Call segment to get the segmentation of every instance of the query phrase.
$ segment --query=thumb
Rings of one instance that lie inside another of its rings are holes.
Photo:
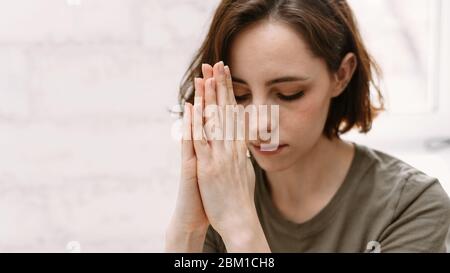
[[[195,153],[192,138],[192,106],[191,104],[186,102],[184,107],[183,122],[183,126],[182,149],[182,158],[183,162],[185,162],[194,157],[195,157]]]

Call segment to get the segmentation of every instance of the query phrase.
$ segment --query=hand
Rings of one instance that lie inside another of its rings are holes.
[[[197,172],[197,158],[195,154],[193,143],[192,128],[193,108],[191,104],[186,103],[184,108],[183,125],[182,153],[181,170],[181,178],[175,211],[171,221],[166,232],[166,243],[165,250],[168,252],[202,252],[204,242],[209,222],[205,213],[202,202],[198,185]],[[207,79],[213,76],[209,71],[204,71],[203,76]],[[197,86],[202,82],[196,79],[195,84]],[[202,97],[203,94],[196,93],[196,97]],[[196,88],[196,90],[204,90],[201,88]]]
[[[230,71],[228,67],[224,67],[223,62],[219,62],[212,68],[208,65],[203,65],[203,71],[209,71],[205,73],[213,76],[207,79],[196,79],[195,87],[197,100],[194,105],[194,115],[192,126],[194,138],[194,147],[197,160],[197,178],[204,208],[210,223],[221,235],[233,233],[243,228],[252,227],[255,223],[259,224],[254,203],[255,175],[251,161],[247,156],[247,148],[245,140],[239,140],[209,139],[202,133],[199,140],[195,138],[199,137],[194,132],[203,132],[204,125],[213,119],[219,120],[218,124],[223,124],[224,114],[218,114],[211,117],[206,116],[203,122],[204,108],[210,106],[218,106],[223,112],[226,105],[236,105],[233,91]],[[225,128],[215,128],[222,132]],[[200,95],[203,99],[199,100]]]
[[[181,168],[181,180],[177,199],[177,203],[174,215],[172,219],[173,225],[186,232],[195,232],[200,233],[204,230],[206,232],[209,222],[205,213],[202,202],[198,185],[197,174],[197,158],[194,150],[192,129],[193,117],[193,108],[190,103],[186,103],[184,108],[183,125],[182,155]],[[199,98],[204,97],[204,93],[203,80],[201,79],[195,79],[195,97]],[[213,76],[212,71],[203,66],[203,79],[209,79]]]

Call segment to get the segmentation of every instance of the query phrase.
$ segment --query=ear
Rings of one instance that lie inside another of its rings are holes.
[[[334,77],[335,83],[332,95],[333,98],[338,96],[344,91],[351,80],[358,64],[357,63],[357,59],[354,53],[348,53],[343,59],[339,68],[337,72],[334,73]]]

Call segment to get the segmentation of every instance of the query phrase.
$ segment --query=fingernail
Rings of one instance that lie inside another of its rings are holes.
[[[219,71],[220,73],[224,73],[225,72],[224,69],[224,64],[222,60],[220,63],[219,61]]]

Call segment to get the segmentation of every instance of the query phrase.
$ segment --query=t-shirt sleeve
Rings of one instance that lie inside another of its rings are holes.
[[[380,237],[381,252],[446,252],[447,248],[446,243],[449,235],[450,217],[450,201],[448,196],[437,179],[428,177],[424,174],[414,174],[404,181],[404,184],[395,209],[391,223],[383,232]]]
[[[211,225],[209,225],[205,239],[205,241],[203,247],[203,253],[226,253],[226,250],[223,242],[219,234],[214,229]]]

